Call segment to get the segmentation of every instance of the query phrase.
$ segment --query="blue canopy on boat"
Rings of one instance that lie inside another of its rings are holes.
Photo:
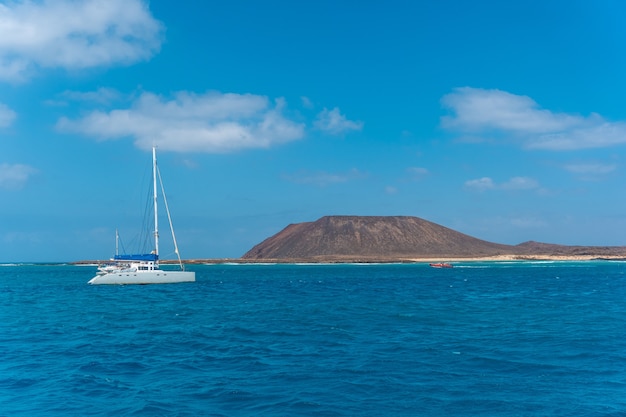
[[[158,259],[158,255],[154,254],[132,254],[128,255],[115,255],[113,260],[130,261],[157,261]]]

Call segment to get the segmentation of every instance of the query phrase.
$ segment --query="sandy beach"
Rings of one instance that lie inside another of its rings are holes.
[[[618,261],[622,260],[626,261],[626,254],[622,255],[604,255],[600,254],[578,255],[538,255],[499,255],[480,257],[457,257],[453,256],[431,257],[393,258],[380,258],[360,257],[356,258],[344,257],[322,257],[302,259],[253,259],[231,258],[204,258],[183,260],[183,263],[188,265],[199,264],[282,264],[315,263],[323,264],[330,263],[424,263],[446,262],[448,263],[459,262],[489,262],[550,261],[592,261],[597,260]],[[96,265],[107,261],[97,260],[82,260],[70,263],[77,265]],[[178,260],[160,260],[160,264],[177,264]]]
[[[501,255],[481,257],[436,257],[402,258],[395,259],[387,258],[383,259],[371,258],[344,258],[332,257],[309,259],[255,259],[255,260],[235,258],[209,259],[193,259],[182,261],[186,264],[219,264],[226,263],[249,264],[282,263],[394,263],[420,263],[443,262],[471,262],[526,261],[581,261],[604,260],[626,260],[626,254],[623,256],[607,255],[514,255]],[[163,263],[168,263],[168,261],[160,261]]]

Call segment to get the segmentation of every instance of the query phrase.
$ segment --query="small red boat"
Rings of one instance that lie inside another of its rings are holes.
[[[429,265],[434,268],[453,268],[453,266],[451,264],[442,262],[440,263],[430,263]]]

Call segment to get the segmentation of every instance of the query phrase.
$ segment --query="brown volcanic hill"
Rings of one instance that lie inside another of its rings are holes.
[[[429,257],[482,257],[516,253],[516,247],[489,242],[472,237],[417,217],[401,216],[325,216],[314,222],[291,224],[280,232],[255,246],[241,258],[246,259],[300,259],[304,260],[379,259],[405,259]]]

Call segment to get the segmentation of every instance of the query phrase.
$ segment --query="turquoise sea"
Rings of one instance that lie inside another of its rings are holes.
[[[396,265],[203,265],[190,267],[198,275],[196,283],[146,286],[87,286],[96,267],[61,265],[0,265],[0,416],[625,416],[626,408],[626,262],[591,261],[587,262],[489,263],[457,263],[454,269],[434,269],[422,264]]]

